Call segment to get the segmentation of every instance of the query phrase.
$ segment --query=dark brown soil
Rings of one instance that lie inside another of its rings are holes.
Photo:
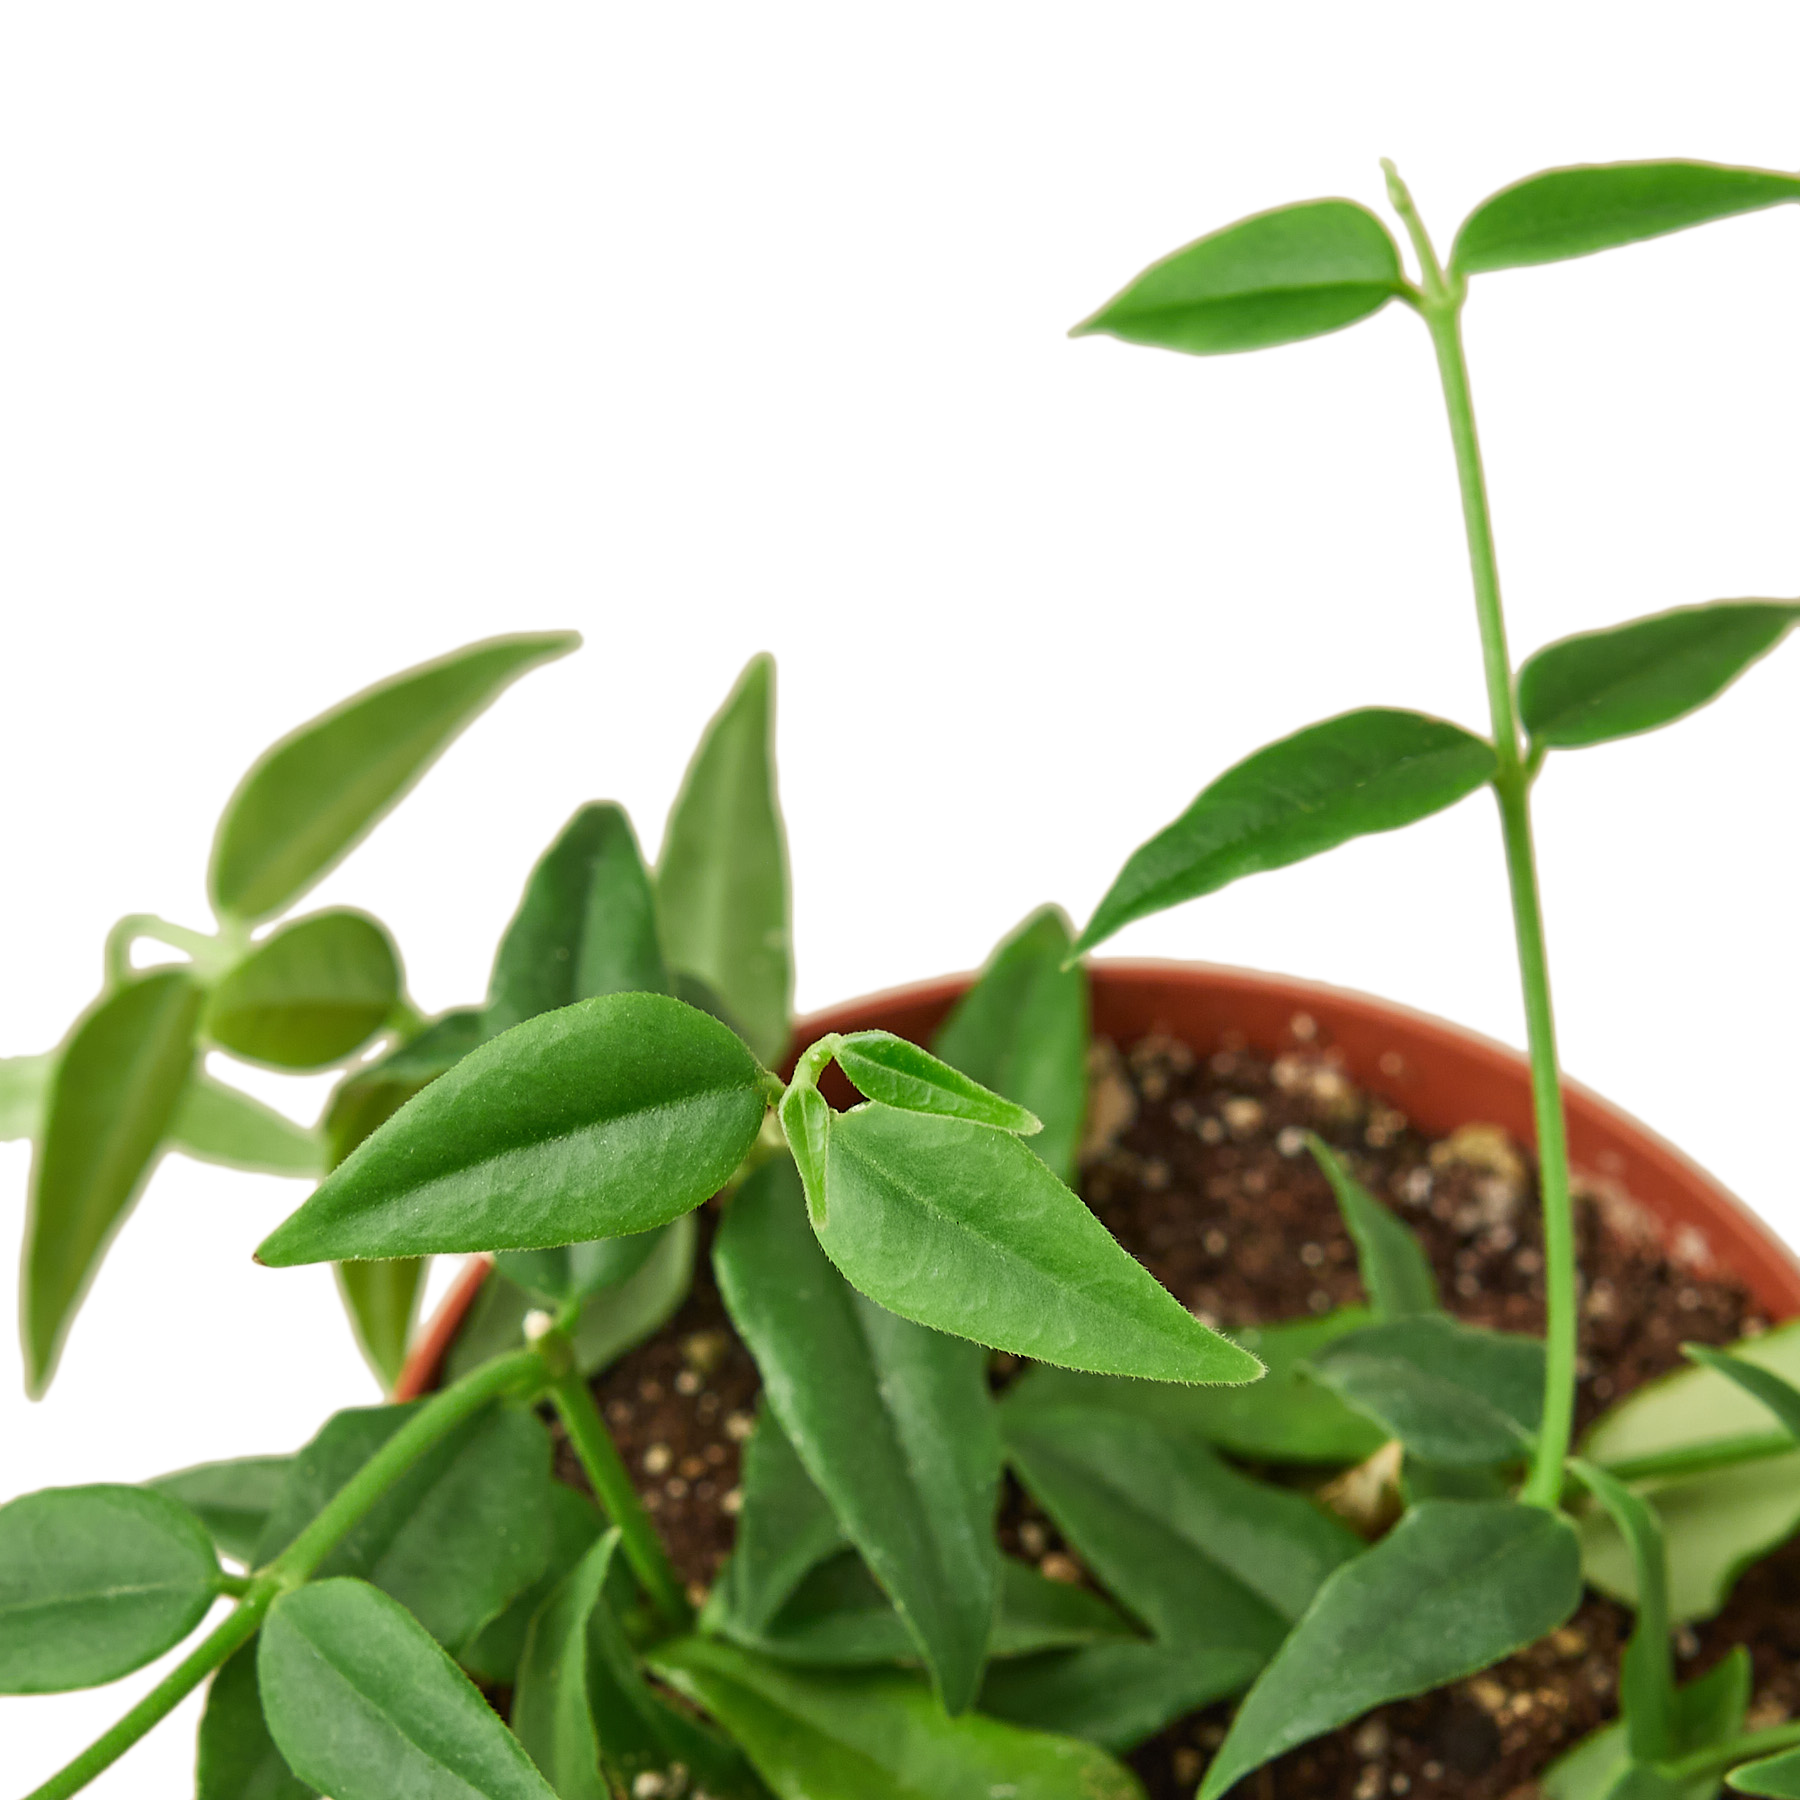
[[[1354,1088],[1301,1016],[1290,1049],[1270,1063],[1228,1042],[1201,1056],[1169,1038],[1146,1038],[1124,1054],[1098,1044],[1081,1191],[1116,1237],[1201,1317],[1226,1329],[1319,1312],[1362,1299],[1353,1247],[1302,1136],[1314,1129],[1348,1155],[1359,1176],[1415,1229],[1433,1259],[1447,1308],[1470,1322],[1533,1333],[1542,1329],[1542,1259],[1534,1173],[1528,1157],[1495,1128],[1473,1123],[1434,1144],[1389,1105]],[[1617,1659],[1630,1616],[1593,1595],[1552,1638],[1462,1684],[1381,1710],[1276,1762],[1234,1790],[1241,1800],[1375,1800],[1381,1795],[1522,1800],[1553,1756],[1616,1712]],[[731,1331],[707,1265],[708,1209],[694,1291],[668,1329],[601,1376],[594,1390],[675,1560],[698,1598],[731,1549],[740,1445],[748,1433],[759,1382],[753,1361]],[[1580,1420],[1679,1364],[1682,1341],[1725,1343],[1765,1327],[1744,1290],[1671,1255],[1622,1196],[1588,1191],[1577,1202],[1584,1285]],[[1684,1677],[1703,1672],[1735,1641],[1750,1644],[1756,1664],[1755,1722],[1774,1724],[1800,1710],[1800,1540],[1744,1577],[1724,1615],[1680,1640]],[[1153,1800],[1187,1800],[1230,1714],[1218,1707],[1182,1720],[1131,1757]],[[1002,1511],[1003,1541],[1065,1580],[1084,1574],[1056,1533],[1010,1482]],[[561,1473],[582,1485],[565,1449]]]

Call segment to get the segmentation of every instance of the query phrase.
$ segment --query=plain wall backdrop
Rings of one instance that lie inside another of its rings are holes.
[[[1146,262],[1252,210],[1325,194],[1383,203],[1379,156],[1396,157],[1440,242],[1487,192],[1556,163],[1667,155],[1792,168],[1800,16],[1777,0],[1677,9],[1608,5],[984,4],[100,6],[73,1],[0,14],[0,566],[5,822],[3,1055],[50,1047],[97,990],[105,929],[128,910],[201,925],[211,824],[249,760],[292,725],[382,675],[491,632],[578,626],[587,647],[509,692],[312,899],[370,907],[394,928],[422,1006],[474,1001],[530,863],[580,801],[619,798],[652,849],[694,737],[750,653],[776,652],[802,1007],[978,963],[997,935],[1046,898],[1085,917],[1126,854],[1232,760],[1301,725],[1359,704],[1405,704],[1487,728],[1450,449],[1423,326],[1398,306],[1343,334],[1252,356],[1198,360],[1064,335]],[[1588,260],[1478,279],[1466,321],[1515,650],[1670,605],[1800,589],[1799,210],[1791,206]],[[1565,1061],[1797,1236],[1793,736],[1800,652],[1789,646],[1708,711],[1659,735],[1554,759],[1536,809]],[[46,1403],[23,1401],[15,1350],[0,1381],[0,1495],[297,1446],[333,1408],[375,1399],[323,1271],[260,1272],[248,1253],[305,1189],[169,1159],[116,1244]],[[1285,970],[1387,995],[1519,1043],[1522,1029],[1495,818],[1484,798],[1141,924],[1110,947]],[[150,1684],[150,1672],[95,1695],[0,1701],[0,1789],[30,1789]],[[92,1792],[159,1799],[191,1793],[193,1702]],[[0,1218],[11,1257],[24,1216],[28,1153],[0,1145]],[[308,1119],[329,1083],[245,1079]]]

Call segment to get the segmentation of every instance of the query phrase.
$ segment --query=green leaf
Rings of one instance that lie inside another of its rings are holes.
[[[204,1524],[176,1501],[140,1488],[98,1485],[36,1491],[0,1507],[0,1694],[59,1693],[109,1683],[150,1662],[184,1638],[202,1618],[219,1590],[221,1572]]]
[[[209,880],[212,903],[221,915],[253,922],[284,910],[340,860],[411,787],[448,744],[516,678],[534,665],[564,655],[580,644],[578,634],[563,632],[493,638],[477,643],[376,684],[290,733],[256,760],[226,807],[214,842]]]
[[[1550,747],[1583,747],[1644,732],[1675,721],[1709,702],[1783,639],[1800,615],[1800,604],[1756,600],[1716,602],[1671,610],[1622,625],[1565,638],[1533,654],[1517,677],[1521,716],[1535,744]]]
[[[490,1034],[582,999],[623,992],[672,992],[659,941],[654,896],[629,819],[618,805],[596,803],[581,807],[533,871],[518,911],[500,945],[490,983],[487,1028]]]
[[[143,1485],[187,1508],[199,1518],[222,1554],[250,1566],[262,1530],[293,1465],[292,1455],[241,1458],[195,1466],[154,1479]]]
[[[329,1169],[334,1169],[409,1099],[487,1040],[482,1011],[462,1009],[439,1016],[416,1036],[378,1060],[352,1072],[334,1090],[321,1127],[327,1142]]]
[[[1683,1344],[1683,1352],[1691,1360],[1726,1377],[1772,1412],[1781,1427],[1800,1441],[1800,1390],[1772,1369],[1697,1343]]]
[[[1688,1478],[1657,1483],[1648,1493],[1661,1519],[1668,1553],[1670,1614],[1676,1624],[1718,1612],[1741,1572],[1800,1529],[1800,1450]],[[1688,1367],[1644,1386],[1600,1418],[1585,1436],[1582,1455],[1603,1466],[1768,1431],[1770,1418],[1763,1404],[1717,1370]],[[1636,1599],[1632,1558],[1609,1519],[1598,1513],[1581,1520],[1585,1572],[1594,1585],[1629,1604]],[[1800,1381],[1800,1323],[1790,1323],[1732,1346],[1734,1357]]]
[[[1628,1763],[1607,1792],[1607,1800],[1680,1800],[1681,1785],[1659,1768],[1644,1764]]]
[[[1339,1155],[1315,1134],[1308,1134],[1308,1148],[1331,1186],[1346,1225],[1357,1247],[1360,1274],[1377,1322],[1435,1313],[1439,1305],[1436,1281],[1428,1258],[1414,1234],[1362,1185]]]
[[[1740,1734],[1751,1694],[1752,1670],[1748,1650],[1739,1645],[1706,1675],[1675,1691],[1673,1754],[1684,1756],[1725,1744]],[[1631,1764],[1622,1720],[1591,1734],[1553,1763],[1540,1779],[1547,1800],[1606,1800]],[[1716,1775],[1675,1785],[1673,1800],[1715,1800],[1721,1784]]]
[[[799,1179],[783,1158],[765,1164],[735,1196],[714,1239],[714,1269],[731,1319],[757,1360],[769,1404],[797,1454],[912,1631],[948,1711],[961,1712],[976,1693],[996,1606],[999,1562],[992,1529],[1000,1476],[998,1439],[980,1349],[896,1316],[852,1290],[835,1271],[809,1229]]]
[[[691,1213],[665,1226],[649,1259],[628,1281],[590,1297],[581,1308],[572,1340],[576,1363],[583,1374],[593,1375],[660,1329],[679,1307],[691,1288],[696,1228]],[[496,1275],[490,1275],[446,1361],[446,1379],[459,1379],[493,1356],[521,1346],[523,1321],[534,1302],[523,1290]]]
[[[1135,1777],[1093,1746],[1024,1730],[975,1714],[948,1719],[922,1681],[892,1673],[831,1674],[786,1668],[718,1640],[689,1637],[658,1646],[650,1655],[655,1673],[706,1708],[735,1739],[780,1800],[990,1800],[998,1793],[1012,1800],[1143,1800]]]
[[[395,1482],[320,1565],[320,1577],[353,1576],[367,1580],[405,1605],[432,1634],[454,1651],[466,1643],[545,1570],[550,1551],[550,1442],[544,1427],[527,1411],[504,1404],[487,1409],[435,1445]],[[261,1567],[276,1557],[416,1409],[417,1404],[341,1411],[300,1452],[257,1544],[255,1563]]]
[[[1646,161],[1569,167],[1533,175],[1494,194],[1478,206],[1459,228],[1449,264],[1454,271],[1469,274],[1562,260],[1644,240],[1800,197],[1800,177],[1778,172],[1689,161]]]
[[[1727,1778],[1728,1785],[1737,1792],[1765,1797],[1769,1800],[1800,1800],[1800,1750],[1794,1750],[1746,1764],[1733,1771]]]
[[[276,1599],[262,1628],[258,1659],[259,1685],[268,1728],[285,1761],[300,1779],[342,1800],[556,1800],[552,1791],[476,1688],[401,1605],[364,1582],[338,1579],[313,1582]]]
[[[756,1634],[766,1629],[807,1574],[850,1542],[828,1499],[807,1472],[775,1413],[761,1404],[755,1429],[744,1449],[740,1472],[741,1505],[732,1555],[717,1589],[720,1611],[728,1611],[737,1627]]]
[[[850,1034],[839,1043],[833,1055],[845,1075],[869,1098],[900,1110],[964,1119],[1015,1134],[1030,1135],[1042,1130],[1041,1121],[1026,1109],[1004,1099],[921,1048],[886,1031],[870,1030]]]
[[[1310,1359],[1312,1375],[1427,1462],[1454,1466],[1496,1464],[1516,1460],[1528,1450],[1541,1418],[1545,1355],[1540,1340],[1478,1328],[1434,1313],[1377,1324],[1335,1340]]]
[[[443,1014],[413,1038],[378,1061],[350,1075],[334,1091],[321,1127],[327,1147],[328,1169],[335,1169],[411,1098],[485,1039],[484,1015],[467,1009]],[[384,1388],[391,1388],[401,1368],[428,1265],[426,1258],[402,1258],[338,1264],[338,1287],[360,1349]]]
[[[396,953],[383,927],[363,913],[340,909],[313,914],[279,928],[225,975],[211,991],[204,1027],[216,1044],[247,1060],[280,1069],[314,1069],[344,1060],[366,1044],[386,1024],[400,996],[400,970]]]
[[[854,1286],[889,1310],[933,1328],[1038,1360],[1100,1372],[1184,1382],[1253,1382],[1263,1371],[1255,1358],[1202,1325],[1121,1248],[1090,1211],[1016,1136],[967,1121],[906,1113],[871,1102],[832,1118],[826,1173],[829,1219],[814,1224],[825,1250]]]
[[[708,984],[689,972],[671,971],[671,990],[676,997],[717,1019],[741,1036],[745,1035],[719,995]]]
[[[1675,1683],[1669,1631],[1666,1555],[1660,1524],[1652,1508],[1623,1484],[1587,1462],[1574,1461],[1575,1472],[1612,1519],[1630,1547],[1637,1579],[1637,1619],[1621,1662],[1620,1695],[1630,1761],[1655,1764],[1675,1755]]]
[[[523,1747],[562,1800],[609,1800],[623,1789],[608,1777],[632,1775],[666,1761],[638,1710],[628,1705],[607,1709],[607,1769],[603,1774],[601,1738],[589,1692],[589,1627],[596,1609],[604,1606],[604,1591],[613,1568],[620,1537],[615,1530],[606,1532],[550,1596],[530,1626],[519,1667],[510,1722]],[[611,1684],[601,1683],[601,1698],[612,1700]]]
[[[1179,819],[1133,853],[1078,940],[1076,950],[1088,951],[1132,921],[1217,890],[1242,877],[1298,862],[1359,836],[1406,826],[1452,805],[1491,779],[1496,766],[1492,746],[1451,723],[1404,711],[1370,707],[1304,729],[1256,752],[1211,783]]]
[[[1088,978],[1083,967],[1068,964],[1074,937],[1060,908],[1046,907],[1033,914],[996,948],[981,974],[937,1032],[931,1047],[937,1055],[989,1089],[1031,1111],[1044,1125],[1029,1145],[1062,1181],[1071,1182],[1086,1111],[1089,1028]]]
[[[325,1172],[326,1147],[320,1133],[297,1125],[278,1112],[237,1089],[216,1081],[196,1067],[190,1074],[167,1130],[167,1146],[199,1160],[261,1173],[316,1178]]]
[[[752,1779],[732,1748],[653,1693],[641,1675],[613,1609],[634,1594],[618,1548],[620,1535],[612,1530],[600,1539],[545,1603],[531,1627],[520,1666],[512,1716],[513,1730],[562,1800],[608,1800],[627,1791],[646,1772],[665,1773],[678,1764],[705,1791],[721,1795],[750,1787]]]
[[[980,1712],[1029,1729],[1064,1733],[1121,1755],[1130,1752],[1173,1721],[1218,1698],[1243,1690],[1265,1658],[1247,1650],[1198,1651],[1175,1643],[1137,1642],[1097,1644],[996,1661],[990,1666],[979,1701]]]
[[[1261,1381],[1249,1386],[1194,1387],[1086,1374],[1046,1367],[1034,1368],[1007,1392],[1006,1407],[1042,1405],[1121,1411],[1149,1421],[1165,1430],[1188,1433],[1249,1461],[1304,1464],[1360,1463],[1386,1440],[1383,1432],[1303,1372],[1311,1357],[1327,1344],[1371,1323],[1371,1314],[1355,1306],[1322,1317],[1235,1331],[1232,1340],[1264,1362],[1268,1372]]]
[[[1002,1556],[1000,1607],[989,1652],[995,1658],[1014,1658],[1047,1651],[1102,1643],[1131,1643],[1139,1641],[1139,1633],[1111,1604],[1084,1588],[1044,1576],[1027,1562]]]
[[[545,1247],[647,1230],[695,1207],[722,1187],[756,1139],[767,1107],[766,1073],[731,1031],[673,998],[631,993],[588,1000],[526,1022],[475,1050],[416,1096],[361,1146],[258,1250],[269,1265],[452,1251]]]
[[[1243,220],[1207,236],[1150,266],[1096,313],[1075,328],[1072,335],[1105,334],[1130,342],[1200,354],[1250,350],[1296,341],[1339,329],[1370,315],[1406,289],[1395,244],[1382,222],[1364,207],[1346,200],[1327,199],[1288,205]]]
[[[672,969],[700,978],[715,992],[756,1054],[771,1066],[783,1056],[789,1034],[792,987],[787,846],[776,793],[774,750],[774,662],[761,654],[749,663],[726,702],[706,728],[670,814],[655,879],[665,952]]]
[[[316,1791],[294,1777],[269,1734],[258,1689],[256,1644],[249,1643],[232,1655],[218,1670],[210,1684],[198,1736],[196,1800],[316,1800]]]
[[[845,1550],[811,1569],[764,1628],[754,1628],[727,1604],[709,1606],[705,1628],[782,1662],[821,1667],[862,1667],[918,1663],[918,1647],[900,1616],[855,1550]],[[988,1646],[990,1657],[1022,1657],[1049,1650],[1103,1642],[1138,1643],[1138,1635],[1109,1604],[1088,1590],[1044,1577],[1026,1563],[1002,1557],[999,1607]]]
[[[778,1104],[778,1121],[802,1182],[810,1217],[816,1229],[824,1225],[828,1217],[828,1192],[826,1175],[832,1125],[836,1115],[811,1081],[797,1077],[788,1087]]]
[[[1008,1460],[1105,1586],[1165,1640],[1194,1644],[1230,1642],[1271,1652],[1310,1605],[1327,1575],[1364,1550],[1359,1538],[1301,1494],[1241,1475],[1198,1440],[1163,1431],[1147,1420],[1076,1406],[1035,1405],[1002,1407],[1002,1428]]]
[[[0,1142],[36,1137],[41,1131],[57,1060],[54,1053],[0,1059]]]
[[[543,1250],[503,1251],[496,1258],[496,1266],[506,1279],[552,1306],[579,1301],[629,1280],[652,1256],[669,1227],[663,1226],[645,1232]]]
[[[1064,1719],[1063,1728],[1123,1749],[1151,1734],[1173,1717],[1241,1689],[1273,1654],[1331,1570],[1362,1551],[1360,1540],[1300,1495],[1235,1473],[1197,1439],[1167,1432],[1149,1421],[1076,1404],[1009,1404],[1000,1415],[1007,1454],[1023,1482],[1107,1590],[1153,1631],[1154,1645],[1105,1645],[991,1674],[981,1704],[1016,1720]]]
[[[1671,1616],[1676,1623],[1711,1616],[1721,1608],[1741,1574],[1800,1528],[1800,1452],[1796,1452],[1657,1486],[1648,1491],[1663,1527],[1669,1558]],[[1635,1601],[1636,1576],[1630,1555],[1609,1519],[1597,1513],[1579,1521],[1586,1578],[1604,1593],[1628,1602]]]
[[[1580,1559],[1574,1531],[1560,1515],[1511,1502],[1427,1501],[1414,1508],[1385,1539],[1329,1576],[1312,1605],[1245,1698],[1200,1790],[1200,1800],[1216,1800],[1246,1774],[1274,1757],[1388,1701],[1421,1693],[1474,1673],[1558,1627],[1574,1610],[1581,1594]]]
[[[1400,1492],[1408,1506],[1430,1499],[1465,1500],[1492,1500],[1509,1498],[1515,1484],[1498,1465],[1448,1464],[1433,1463],[1409,1451],[1404,1458],[1400,1473]]]
[[[491,1687],[513,1687],[516,1682],[518,1667],[531,1622],[550,1595],[584,1557],[601,1533],[602,1520],[593,1502],[562,1481],[553,1481],[549,1491],[551,1532],[550,1555],[542,1575],[525,1588],[458,1653],[458,1661],[476,1679]]]
[[[70,1324],[106,1249],[141,1190],[188,1081],[203,995],[189,975],[177,969],[152,973],[110,993],[79,1021],[63,1051],[52,1082],[43,1138],[35,1150],[23,1256],[20,1315],[29,1393],[38,1398],[49,1385]]]
[[[360,1349],[385,1391],[392,1389],[403,1370],[428,1264],[420,1257],[338,1263],[335,1270],[338,1287]]]

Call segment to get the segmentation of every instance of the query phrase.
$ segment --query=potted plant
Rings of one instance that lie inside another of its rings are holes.
[[[770,668],[754,663],[701,742],[652,876],[618,808],[583,808],[533,872],[483,1005],[431,1021],[380,1012],[400,1042],[345,1077],[328,1115],[330,1174],[258,1253],[270,1265],[333,1260],[410,1297],[421,1256],[490,1254],[411,1361],[406,1404],[337,1414],[301,1453],[185,1471],[143,1488],[50,1489],[0,1508],[0,1686],[29,1693],[110,1680],[172,1647],[221,1593],[237,1606],[146,1699],[33,1797],[72,1795],[206,1678],[200,1795],[488,1795],[1071,1796],[1496,1792],[1535,1778],[1556,1798],[1800,1793],[1800,1725],[1771,1717],[1748,1650],[1773,1579],[1737,1580],[1800,1526],[1800,1331],[1767,1328],[1800,1294],[1781,1252],[1651,1138],[1560,1082],[1530,841],[1529,789],[1548,753],[1664,724],[1712,697],[1800,617],[1788,602],[1722,602],[1551,645],[1515,675],[1507,655],[1457,321],[1470,274],[1619,244],[1800,195],[1800,178],[1668,162],[1550,172],[1502,191],[1464,223],[1446,271],[1390,175],[1421,269],[1415,284],[1375,215],[1338,200],[1285,208],[1204,238],[1135,281],[1087,327],[1194,352],[1241,350],[1339,328],[1399,298],[1431,328],[1458,454],[1494,716],[1490,739],[1417,714],[1365,710],[1292,735],[1231,769],[1131,860],[1078,938],[1052,909],[1026,920],[973,983],[901,997],[801,1032],[787,1063],[786,867],[772,774]],[[1531,1035],[1530,1076],[1448,1029],[1290,983],[1085,969],[1077,958],[1131,918],[1449,805],[1485,784],[1500,800]],[[263,950],[246,932],[194,955],[185,1042]],[[1725,1253],[1721,1270],[1604,1185],[1577,1196],[1567,1118],[1600,1166]],[[302,866],[295,789],[271,788],[264,860]],[[1485,1067],[1494,1101],[1458,1118],[1447,1096]],[[347,793],[377,739],[339,727]],[[51,1119],[76,1080],[78,1033],[51,1079]],[[1536,1169],[1505,1130],[1530,1092]]]

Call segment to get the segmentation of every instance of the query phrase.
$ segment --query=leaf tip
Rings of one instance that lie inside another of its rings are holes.
[[[267,1268],[281,1268],[290,1267],[311,1259],[291,1253],[288,1244],[290,1219],[279,1226],[262,1241],[252,1253],[252,1261],[259,1266]]]
[[[1223,1339],[1235,1353],[1234,1366],[1240,1373],[1220,1383],[1220,1385],[1252,1385],[1266,1378],[1268,1374],[1267,1365],[1253,1353],[1229,1339]]]
[[[1102,914],[1097,912],[1074,940],[1060,967],[1065,972],[1077,965],[1084,956],[1111,935],[1111,930],[1104,921]]]

